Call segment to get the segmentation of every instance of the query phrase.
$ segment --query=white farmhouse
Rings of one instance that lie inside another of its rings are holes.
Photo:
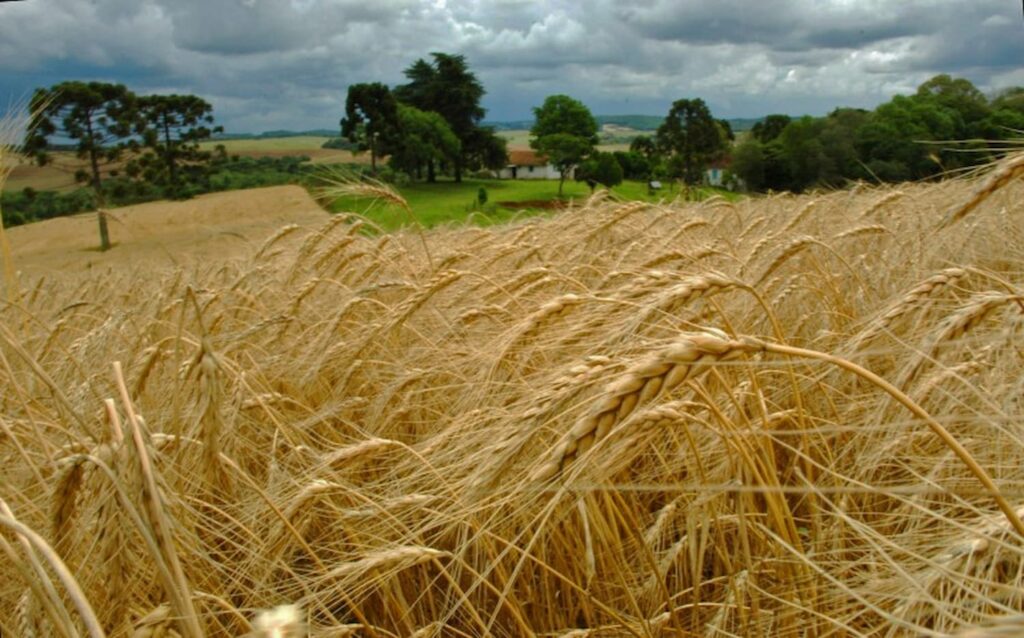
[[[561,173],[556,167],[549,163],[546,157],[538,154],[532,150],[523,150],[515,149],[508,152],[508,165],[499,171],[499,177],[503,179],[542,179],[555,180],[560,179]]]

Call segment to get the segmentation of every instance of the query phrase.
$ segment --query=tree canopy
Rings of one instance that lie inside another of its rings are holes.
[[[814,186],[839,186],[849,180],[901,181],[933,178],[951,171],[991,161],[1004,152],[1005,143],[999,141],[1016,136],[1024,129],[1024,88],[1016,87],[1004,90],[990,100],[968,80],[940,74],[922,83],[913,94],[896,96],[872,110],[838,108],[824,118],[800,118],[792,120],[787,116],[771,115],[753,128],[750,138],[736,148],[732,170],[753,189],[801,190]]]
[[[420,174],[426,169],[429,181],[433,181],[433,167],[437,164],[445,162],[454,162],[461,152],[461,143],[444,119],[438,113],[423,111],[411,106],[399,105],[397,110],[399,135],[391,142],[395,145],[385,149],[391,154],[390,163],[392,167],[414,177]]]
[[[455,181],[461,181],[463,169],[484,157],[490,157],[496,147],[493,130],[481,127],[480,123],[486,112],[479,103],[486,93],[482,85],[470,70],[464,56],[435,52],[431,54],[433,62],[419,59],[403,72],[410,82],[394,88],[394,95],[399,101],[422,111],[438,113],[447,123],[460,142],[460,151],[453,161]]]
[[[655,140],[660,150],[670,157],[678,168],[671,173],[679,175],[688,184],[693,185],[701,182],[707,165],[715,156],[726,148],[727,136],[704,102],[698,99],[682,99],[674,102],[665,120],[657,130]]]
[[[531,147],[548,157],[549,161],[560,170],[559,196],[562,195],[565,177],[592,153],[597,142],[598,125],[588,108],[577,100],[565,95],[553,95],[546,98],[542,106],[534,108],[535,122],[531,130]]]
[[[598,184],[611,188],[621,183],[624,177],[624,171],[619,161],[613,153],[605,152],[596,152],[581,164],[577,170],[575,178],[578,181],[586,181],[592,192]]]
[[[77,180],[89,182],[97,192],[101,191],[103,178],[101,169],[119,160],[135,128],[137,97],[123,85],[97,82],[68,81],[57,84],[47,89],[41,88],[36,90],[30,103],[30,110],[35,116],[25,143],[25,150],[34,156],[41,165],[50,162],[49,143],[55,137],[75,141],[76,154],[79,158],[88,160],[89,170],[76,175]]]
[[[199,143],[211,137],[213,133],[223,131],[222,127],[213,126],[212,106],[197,95],[147,95],[138,99],[139,117],[137,130],[147,151],[131,169],[140,171],[148,181],[162,185],[169,196],[177,197],[187,194],[184,189],[186,181],[203,180],[208,174],[212,154],[200,149]]]
[[[346,97],[345,116],[340,120],[341,136],[358,145],[359,150],[370,150],[372,171],[376,172],[376,163],[381,147],[393,145],[399,124],[398,103],[391,91],[383,83],[363,83],[350,86]]]
[[[751,130],[751,136],[762,143],[767,143],[778,137],[785,128],[793,119],[788,115],[782,114],[772,114],[765,117],[762,121],[755,123]]]

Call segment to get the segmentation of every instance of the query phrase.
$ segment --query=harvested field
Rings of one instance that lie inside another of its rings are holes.
[[[903,636],[988,635],[982,626],[1012,626],[1024,611],[1024,339],[1024,188],[1020,156],[988,178],[816,194],[669,206],[594,199],[548,218],[499,227],[367,235],[365,221],[344,214],[222,253],[216,246],[184,268],[164,264],[22,275],[0,311],[0,517],[7,578],[0,582],[0,630],[5,635],[48,635],[94,622],[93,635],[241,636],[260,609],[295,603],[312,636]],[[64,581],[43,565],[57,556],[67,568]]]
[[[19,271],[66,274],[88,268],[115,269],[160,265],[190,265],[198,259],[239,257],[250,254],[267,236],[286,224],[319,225],[329,217],[310,197],[305,189],[298,186],[278,186],[265,188],[207,194],[186,201],[160,201],[112,209],[107,212],[113,249],[105,254],[98,251],[98,226],[95,213],[85,213],[16,227],[6,230]]]

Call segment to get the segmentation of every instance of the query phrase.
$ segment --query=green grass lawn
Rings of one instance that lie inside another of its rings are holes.
[[[470,221],[481,226],[505,222],[522,215],[524,210],[530,215],[550,213],[555,210],[530,203],[557,200],[558,182],[553,180],[511,180],[465,179],[460,185],[451,181],[440,181],[434,184],[414,183],[401,186],[398,190],[408,203],[416,220],[427,227]],[[393,229],[409,224],[409,217],[406,212],[386,203],[357,198],[344,198],[334,202],[329,208],[334,212],[353,212],[364,215],[387,230]],[[663,189],[653,196],[648,195],[646,182],[625,182],[611,190],[618,198],[630,201],[657,201],[677,197],[678,190]],[[566,180],[563,195],[564,200],[581,202],[591,195],[586,184]],[[488,201],[482,208],[475,205],[480,187],[487,189]],[[736,194],[710,189],[700,189],[703,197],[720,191],[725,197],[736,198]]]

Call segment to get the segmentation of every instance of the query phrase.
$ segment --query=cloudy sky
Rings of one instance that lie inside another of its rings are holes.
[[[0,3],[0,100],[8,104],[27,97],[33,88],[69,79],[120,81],[139,93],[188,92],[211,101],[219,122],[231,132],[337,127],[348,84],[371,81],[400,84],[404,67],[433,51],[464,54],[488,92],[483,102],[491,120],[527,119],[546,95],[563,92],[584,101],[595,114],[664,114],[675,98],[702,97],[718,117],[752,117],[774,112],[821,115],[838,105],[872,107],[896,93],[910,93],[916,85],[939,72],[967,78],[986,91],[1024,83],[1024,22],[1019,0],[416,0],[27,0]]]

